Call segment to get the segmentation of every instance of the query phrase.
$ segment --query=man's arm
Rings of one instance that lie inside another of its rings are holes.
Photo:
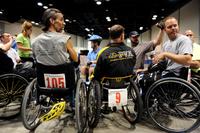
[[[200,60],[195,60],[191,61],[190,67],[196,69],[200,68]]]
[[[154,60],[156,64],[157,63],[160,61],[165,59],[166,58],[170,59],[175,62],[181,64],[186,65],[190,65],[192,60],[192,56],[188,54],[181,55],[180,53],[179,55],[172,53],[168,52],[164,52],[160,54],[154,56]]]
[[[163,39],[164,31],[163,29],[159,29],[159,32],[156,37],[154,41],[153,39],[153,42],[154,46],[160,45],[161,44]]]
[[[70,39],[67,41],[66,48],[69,53],[71,58],[74,62],[78,62],[78,57],[76,52],[73,47],[73,45],[71,39]]]

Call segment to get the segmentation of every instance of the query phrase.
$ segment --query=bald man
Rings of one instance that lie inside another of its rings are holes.
[[[192,40],[193,46],[193,55],[191,65],[190,63],[191,68],[194,68],[192,69],[195,73],[199,73],[200,75],[200,51],[199,53],[200,49],[200,45],[196,43],[195,44],[194,37],[195,37],[193,31],[191,30],[186,30],[184,34]]]

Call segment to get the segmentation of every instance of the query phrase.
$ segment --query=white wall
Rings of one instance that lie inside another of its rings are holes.
[[[196,37],[195,36],[195,41],[198,43],[200,43],[200,1],[198,0],[192,0],[187,4],[170,15],[168,16],[172,16],[175,17],[178,21],[179,23],[180,33],[184,33],[185,30],[190,29],[194,32]],[[153,25],[150,31],[149,29],[149,33],[146,32],[142,34],[142,41],[149,41],[155,38],[158,32],[158,28],[154,26]],[[167,38],[166,34],[163,40],[163,41],[167,40]],[[148,37],[151,36],[150,38]]]

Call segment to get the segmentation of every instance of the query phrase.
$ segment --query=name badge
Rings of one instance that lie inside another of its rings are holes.
[[[66,85],[65,80],[66,82],[65,78],[65,74],[44,74],[45,86],[45,87],[50,88],[66,88]]]

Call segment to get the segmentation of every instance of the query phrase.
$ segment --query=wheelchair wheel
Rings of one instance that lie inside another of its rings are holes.
[[[37,79],[34,79],[27,87],[25,91],[25,93],[23,99],[21,111],[22,121],[25,128],[29,130],[34,130],[40,123],[39,116],[40,118],[41,110],[41,105],[38,104],[37,88],[36,87]]]
[[[136,124],[135,123],[140,121],[142,114],[143,104],[142,99],[140,95],[139,90],[137,86],[134,81],[131,81],[131,85],[128,89],[128,100],[127,105],[122,107],[123,113],[124,113],[124,117],[132,124]]]
[[[24,93],[26,86],[28,86],[28,81],[22,77],[18,75],[14,74],[5,74],[0,76],[0,118],[9,119],[7,118],[12,118],[19,114],[20,112],[22,97]]]
[[[150,117],[157,126],[161,129],[167,132],[172,132],[176,133],[181,132],[189,132],[193,130],[199,126],[200,117],[194,117],[192,111],[194,111],[199,105],[200,107],[200,93],[198,89],[193,85],[182,79],[176,78],[171,78],[166,78],[159,80],[152,85],[147,92],[145,99],[146,107],[148,113]]]
[[[76,93],[75,104],[75,108],[76,122],[78,130],[78,133],[80,133],[84,132],[85,129],[87,125],[86,126],[87,122],[87,92],[85,84],[82,79],[79,79],[77,83]]]
[[[97,125],[99,121],[101,113],[101,89],[100,85],[98,81],[93,80],[93,82],[92,80],[89,86],[88,93],[88,124],[90,128],[95,128]]]

